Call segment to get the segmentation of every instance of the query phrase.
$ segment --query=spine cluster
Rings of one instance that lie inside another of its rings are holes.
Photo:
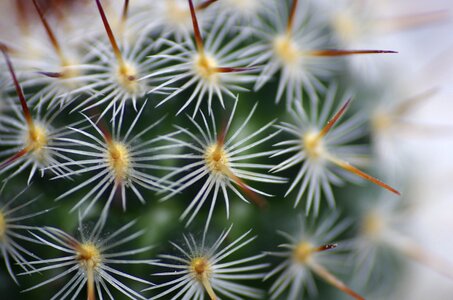
[[[0,247],[11,287],[20,284],[21,298],[34,293],[38,299],[303,299],[323,299],[338,290],[357,300],[381,293],[386,272],[395,268],[389,257],[405,256],[450,276],[443,259],[427,251],[405,233],[400,189],[404,183],[400,169],[374,167],[386,164],[370,151],[374,141],[417,101],[397,103],[389,114],[372,113],[367,97],[377,86],[367,71],[380,61],[399,56],[395,50],[364,47],[359,42],[373,33],[379,18],[370,14],[373,2],[346,0],[335,4],[308,0],[227,0],[11,1],[10,38],[1,38],[0,109],[0,179],[5,183],[0,193]],[[328,291],[317,289],[319,279],[333,287]],[[417,26],[431,18],[418,18]]]

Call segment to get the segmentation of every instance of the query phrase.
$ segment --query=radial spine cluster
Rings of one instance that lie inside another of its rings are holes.
[[[392,280],[405,270],[398,267],[412,261],[453,279],[452,263],[416,238],[408,216],[416,202],[410,200],[408,170],[381,159],[389,153],[398,155],[399,139],[392,148],[375,147],[378,142],[394,129],[409,124],[415,130],[425,126],[405,121],[420,101],[435,94],[433,87],[404,100],[392,98],[392,105],[374,105],[398,85],[385,71],[400,59],[399,48],[374,37],[396,34],[403,40],[407,31],[416,32],[425,26],[434,30],[445,14],[426,11],[385,19],[382,7],[393,8],[387,1],[345,0],[117,0],[7,0],[0,3],[0,191],[0,249],[2,282],[0,293],[5,299],[193,299],[197,300],[244,299],[327,299],[341,295],[355,299],[388,299],[393,291]]]

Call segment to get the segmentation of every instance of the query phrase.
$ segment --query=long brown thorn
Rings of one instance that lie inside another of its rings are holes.
[[[124,3],[122,12],[120,22],[119,21],[118,35],[120,39],[123,39],[124,35],[125,28],[128,16],[129,8],[129,0],[125,0]]]
[[[387,18],[377,20],[379,28],[387,31],[404,30],[411,29],[423,26],[448,20],[450,16],[449,10],[438,10],[429,12],[410,15],[406,15]]]
[[[326,158],[331,162],[343,169],[352,173],[388,190],[393,193],[400,195],[400,192],[388,185],[373,176],[369,175],[355,167],[346,162],[331,155],[327,155]],[[339,110],[327,123],[318,135],[318,138],[321,138],[327,134],[333,126],[341,117],[345,113],[351,102],[351,99],[348,99]]]
[[[365,298],[358,294],[350,288],[343,282],[337,278],[321,265],[315,262],[316,261],[312,261],[308,264],[313,271],[315,273],[327,282],[348,295],[358,300],[365,300]]]
[[[29,12],[28,12],[24,2],[29,0],[16,0],[16,6],[17,16],[20,28],[21,29],[23,33],[28,34],[30,31],[30,27]]]
[[[10,157],[4,161],[0,164],[0,170],[4,169],[5,168],[14,162],[21,157],[27,154],[30,150],[28,147],[26,147]]]
[[[298,0],[293,0],[290,10],[288,18],[287,29],[287,33],[290,34],[293,26],[294,20],[295,15],[298,3]]]
[[[329,57],[344,56],[354,55],[375,54],[391,54],[398,53],[397,51],[387,50],[350,50],[330,49],[325,49],[321,50],[315,50],[308,52],[308,55],[312,56],[321,57]]]
[[[40,71],[36,73],[43,75],[47,77],[54,78],[61,78],[63,75],[63,73],[59,72],[50,72]]]
[[[62,51],[61,47],[52,29],[46,19],[41,9],[36,1],[37,0],[32,0],[35,7],[38,13],[42,23],[45,28],[46,32],[53,47],[59,57],[62,64],[65,64],[65,58]]]
[[[25,98],[23,91],[17,79],[12,63],[6,50],[6,46],[4,46],[0,42],[0,49],[2,52],[4,56],[9,70],[15,86],[16,91],[18,95],[23,111],[25,119],[30,129],[34,126],[31,114],[27,104]]]
[[[112,135],[106,123],[102,117],[100,117],[95,121],[95,125],[101,132],[105,142],[108,144],[111,144],[113,140]],[[96,108],[92,110],[94,111],[93,115],[98,115],[99,113]]]
[[[106,124],[100,123],[102,124],[97,124],[98,129],[102,132],[104,140],[107,144],[110,144],[113,140],[112,136],[110,132],[105,125]]]
[[[5,52],[10,52],[10,48],[5,44],[1,42],[0,43],[0,51]]]
[[[393,239],[389,241],[389,245],[395,248],[411,259],[435,271],[444,276],[448,277],[449,279],[453,279],[453,271],[452,273],[453,266],[451,262],[421,247],[410,239],[406,238],[403,236],[396,236],[397,239]]]
[[[226,120],[223,120],[222,128],[221,128],[220,132],[217,137],[217,144],[219,147],[223,147],[224,145],[227,133],[227,124]]]
[[[119,64],[120,68],[124,68],[125,64],[122,55],[115,38],[108,21],[103,8],[100,2],[100,0],[95,0],[100,14],[102,19],[102,21],[109,39],[111,45],[113,49],[114,54]]]
[[[327,123],[324,127],[319,134],[319,138],[320,138],[326,135],[330,130],[346,111],[348,108],[351,102],[351,99],[348,99],[339,110]]]
[[[129,2],[130,2],[129,0],[125,0],[122,13],[122,23],[124,24],[126,22],[128,14],[129,6]]]
[[[189,4],[192,21],[194,31],[194,35],[197,48],[197,50],[201,53],[205,52],[204,51],[203,41],[201,33],[199,28],[198,21],[196,15],[195,9],[192,0],[188,0]]]
[[[208,7],[212,4],[218,1],[219,0],[207,0],[199,4],[195,7],[196,12],[197,11],[205,9]]]
[[[267,201],[262,197],[253,191],[238,177],[225,165],[223,172],[232,180],[236,183],[252,202],[258,206],[258,207],[263,209],[267,207]],[[217,147],[223,147],[226,137],[227,131],[226,122],[222,125],[222,129],[217,137]]]
[[[419,104],[421,102],[433,96],[439,92],[438,88],[435,87],[409,98],[404,100],[403,102],[398,105],[395,111],[397,115],[402,115],[406,113],[415,106]]]
[[[219,73],[231,73],[240,72],[244,72],[256,69],[253,67],[242,68],[240,67],[218,67],[214,70]]]
[[[64,4],[65,6],[65,1],[61,0],[54,0],[48,5],[51,7],[49,7],[52,11],[52,12],[60,21],[64,21],[65,17],[64,8],[65,10]]]
[[[226,175],[236,183],[247,196],[247,199],[251,200],[251,201],[261,209],[265,209],[268,205],[266,199],[261,196],[253,191],[238,177],[230,170],[229,169],[226,171]]]
[[[340,160],[340,159],[329,156],[328,159],[330,161],[341,168],[358,176],[379,186],[397,195],[401,195],[399,191],[390,186],[378,179],[368,174],[353,166],[347,162]]]

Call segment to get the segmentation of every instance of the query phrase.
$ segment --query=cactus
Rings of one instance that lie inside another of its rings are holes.
[[[0,193],[0,249],[4,262],[0,289],[6,299],[333,299],[388,299],[395,293],[395,278],[404,278],[408,262],[416,262],[447,277],[453,277],[448,258],[434,252],[412,235],[408,210],[415,205],[410,192],[411,180],[402,155],[388,160],[387,149],[398,155],[398,148],[380,147],[379,140],[405,121],[404,117],[421,101],[436,93],[435,86],[397,98],[398,79],[387,76],[386,71],[398,65],[400,51],[379,44],[375,36],[396,33],[404,39],[407,32],[428,28],[434,30],[449,17],[444,11],[429,11],[384,19],[380,14],[386,4],[359,0],[325,1],[297,0],[139,0],[109,1],[20,0],[1,3],[4,18],[0,32],[1,67],[0,80],[0,180],[4,181]],[[382,111],[376,103],[390,95],[391,104]]]

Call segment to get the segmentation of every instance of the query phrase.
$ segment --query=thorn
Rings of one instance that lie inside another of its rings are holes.
[[[129,8],[129,0],[125,0],[123,8],[122,13],[119,29],[120,36],[123,36],[124,32],[125,25],[127,21],[128,14]]]
[[[206,0],[206,1],[199,4],[195,7],[195,10],[198,11],[205,9],[211,5],[212,4],[218,1],[219,0]]]
[[[128,11],[129,7],[129,0],[125,0],[122,13],[122,18],[123,22],[127,20]]]
[[[223,147],[224,146],[227,133],[227,121],[224,119],[223,121],[222,128],[220,132],[217,137],[217,145],[221,147]]]
[[[452,266],[451,262],[447,261],[436,255],[424,249],[415,243],[411,240],[403,237],[401,237],[397,240],[391,241],[390,245],[394,247],[408,257],[417,262],[435,271],[444,276],[448,277],[449,279],[453,279],[453,273],[451,272]]]
[[[307,52],[307,55],[311,56],[324,57],[330,57],[345,56],[353,55],[374,54],[393,54],[398,53],[397,51],[387,50],[349,50],[329,49],[326,49],[322,50],[315,50]]]
[[[188,0],[191,14],[192,21],[194,32],[195,40],[197,48],[197,50],[201,53],[203,53],[204,49],[203,43],[203,39],[200,31],[197,19],[196,14],[193,3],[193,0]]]
[[[112,136],[110,132],[104,124],[102,124],[103,122],[101,124],[97,124],[98,129],[102,132],[104,139],[107,144],[111,144],[113,140]]]
[[[9,52],[9,47],[5,44],[1,42],[0,43],[0,52],[1,50],[4,54],[5,53]]]
[[[324,267],[313,260],[311,260],[308,264],[309,266],[313,271],[315,273],[327,282],[341,291],[352,297],[357,300],[365,300],[365,298],[361,296],[354,291],[350,288],[343,282],[337,278],[325,268]]]
[[[27,104],[25,98],[23,91],[18,81],[11,61],[4,46],[0,42],[0,49],[2,52],[5,58],[8,67],[15,86],[15,88],[19,98],[21,104],[25,119],[29,127],[29,128],[33,128],[33,122],[31,114]]]
[[[96,300],[95,285],[94,271],[94,267],[92,266],[88,266],[87,269],[86,274],[87,272],[87,300]]]
[[[4,169],[5,168],[14,162],[21,157],[27,154],[30,150],[28,147],[26,147],[7,159],[3,162],[0,165],[0,170]]]
[[[238,177],[226,166],[221,171],[237,184],[246,195],[248,199],[249,199],[260,208],[263,209],[267,208],[267,201],[262,197],[253,191]],[[227,123],[225,119],[222,125],[222,129],[217,137],[217,147],[223,147],[226,138],[227,132]]]
[[[54,233],[58,235],[61,238],[72,248],[78,252],[82,251],[81,244],[75,238],[68,234],[62,231],[56,231],[52,233]]]
[[[54,0],[48,5],[51,7],[49,7],[56,16],[59,21],[64,21],[65,17],[64,11],[65,7],[63,7],[65,4],[63,0]]]
[[[213,289],[209,280],[209,277],[205,274],[203,274],[202,277],[201,282],[203,286],[208,294],[210,299],[213,300],[217,300],[217,297]]]
[[[125,68],[125,64],[120,50],[114,36],[106,16],[103,8],[100,2],[100,0],[95,0],[100,14],[102,19],[103,24],[107,34],[115,56],[119,64],[121,69]]]
[[[428,24],[437,23],[448,20],[450,16],[449,10],[438,10],[429,12],[410,15],[391,17],[378,20],[379,22],[379,29],[387,31],[404,30],[411,29],[423,26]]]
[[[64,56],[60,45],[52,29],[46,19],[41,9],[36,1],[37,0],[32,0],[35,7],[39,15],[40,19],[42,23],[45,28],[46,32],[53,47],[60,59],[61,64],[64,65],[66,64],[66,60]]]
[[[319,247],[314,250],[316,252],[321,252],[333,249],[337,247],[339,245],[335,244],[327,244],[323,246],[321,246]]]
[[[435,87],[432,88],[412,97],[405,100],[397,106],[396,111],[395,109],[396,114],[401,116],[402,115],[406,113],[415,106],[419,104],[420,102],[429,98],[432,97],[439,92],[439,88]]]
[[[261,196],[253,191],[238,177],[228,168],[223,172],[228,176],[228,177],[236,183],[247,196],[247,199],[249,199],[256,205],[261,209],[265,209],[269,206],[268,205],[267,201]]]
[[[4,43],[0,41],[0,51],[5,52],[11,55],[16,54],[18,51],[18,49]]]
[[[293,26],[294,20],[295,15],[298,3],[298,0],[293,0],[290,10],[288,19],[287,28],[287,34],[290,34]]]
[[[94,124],[102,133],[104,140],[107,144],[111,144],[113,140],[112,136],[108,127],[104,120],[101,114],[101,117],[98,118]],[[98,112],[97,108],[93,108],[94,114],[91,115],[100,115],[99,110]]]
[[[327,157],[327,159],[333,163],[341,168],[354,174],[383,188],[399,196],[402,194],[397,190],[378,179],[372,176],[349,164],[349,163],[333,157],[331,156]]]
[[[52,78],[59,78],[63,77],[63,74],[60,72],[50,72],[40,71],[36,73]]]
[[[445,135],[449,136],[453,133],[453,129],[451,126],[445,125],[422,124],[414,124],[407,122],[401,122],[399,125],[399,130],[403,131],[414,136],[425,137],[429,136],[430,138],[439,137],[444,137]]]
[[[221,73],[229,73],[244,72],[254,70],[257,68],[255,67],[249,67],[245,68],[235,67],[217,67],[215,70],[216,72]]]
[[[30,23],[29,14],[25,5],[25,0],[16,0],[16,7],[17,17],[21,31],[27,35],[30,31]]]
[[[346,101],[340,109],[327,123],[324,127],[319,134],[319,138],[320,138],[326,135],[333,126],[341,117],[346,111],[348,108],[350,104],[352,99],[350,99]]]

